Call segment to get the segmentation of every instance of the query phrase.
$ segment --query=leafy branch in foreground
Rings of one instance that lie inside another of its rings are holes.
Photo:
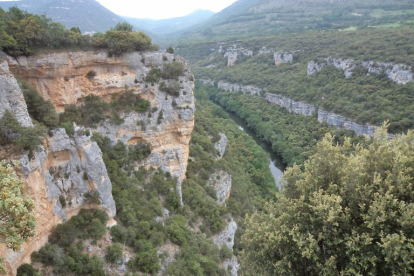
[[[414,176],[414,132],[410,130],[407,134],[388,141],[385,128],[377,131],[372,143],[367,146],[359,144],[352,146],[348,138],[343,145],[333,145],[333,137],[329,134],[318,144],[315,154],[306,162],[304,172],[297,166],[288,169],[283,176],[286,183],[282,194],[276,203],[268,203],[262,212],[255,213],[246,219],[247,229],[242,239],[244,250],[242,256],[244,269],[257,275],[407,275],[413,274],[414,230],[414,189],[412,180]]]

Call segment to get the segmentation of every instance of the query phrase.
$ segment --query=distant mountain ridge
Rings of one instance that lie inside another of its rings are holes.
[[[211,11],[199,9],[188,15],[181,17],[172,18],[168,19],[155,20],[151,19],[143,19],[128,17],[121,17],[133,25],[138,29],[141,29],[150,33],[157,35],[162,35],[171,33],[179,31],[187,28],[197,24],[204,21],[214,15],[215,13]]]
[[[83,33],[88,32],[105,32],[120,22],[126,21],[103,6],[98,2],[94,0],[25,0],[20,1],[4,2],[0,2],[0,7],[6,10],[11,7],[15,6],[23,10],[36,14],[45,14],[54,21],[60,22],[68,28],[75,27],[79,27]]]
[[[239,0],[228,7],[199,24],[180,32],[171,35],[170,39],[183,41],[204,39],[209,40],[214,38],[221,39],[231,38],[238,39],[245,37],[268,35],[279,33],[290,33],[300,31],[355,28],[410,23],[413,18],[414,4],[412,0],[338,0]]]

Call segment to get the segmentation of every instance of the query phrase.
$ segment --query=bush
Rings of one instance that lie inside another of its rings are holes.
[[[177,97],[179,96],[179,92],[181,88],[179,82],[173,82],[169,85],[164,81],[162,81],[159,86],[160,91],[166,92],[168,94]]]
[[[86,75],[86,77],[90,80],[91,80],[97,75],[96,71],[92,70],[90,70]]]
[[[173,61],[172,63],[165,63],[163,69],[162,74],[162,78],[167,79],[173,79],[178,80],[179,75],[180,76],[184,76],[184,64],[180,62]]]
[[[39,276],[41,275],[38,270],[34,268],[31,264],[24,264],[18,267],[16,276]]]
[[[106,261],[110,262],[111,263],[118,263],[122,261],[123,254],[123,250],[120,244],[114,243],[116,244],[111,245],[106,248],[106,252],[105,257]]]
[[[174,53],[174,49],[172,47],[168,47],[166,50],[167,53],[173,54]]]

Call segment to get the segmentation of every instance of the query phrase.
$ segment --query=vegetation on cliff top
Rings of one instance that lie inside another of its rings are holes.
[[[132,31],[132,27],[126,23],[118,23],[115,28],[110,30],[103,34],[97,33],[92,36],[86,35],[82,35],[78,27],[67,29],[61,24],[53,21],[44,15],[34,15],[13,7],[7,12],[0,8],[0,49],[12,56],[27,55],[32,55],[38,50],[45,48],[50,49],[81,48],[79,49],[107,49],[109,55],[121,55],[122,53],[134,51],[149,51],[158,49],[157,45],[152,44],[150,37],[141,32],[136,32]]]

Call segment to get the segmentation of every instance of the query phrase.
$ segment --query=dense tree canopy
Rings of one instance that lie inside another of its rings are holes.
[[[246,222],[248,227],[242,241],[245,248],[242,256],[244,269],[256,275],[408,275],[413,273],[414,235],[414,195],[413,188],[414,166],[414,131],[389,141],[384,129],[376,133],[373,143],[367,146],[358,145],[352,146],[347,140],[343,146],[333,144],[333,137],[328,135],[318,144],[316,152],[305,164],[303,173],[297,165],[288,169],[283,176],[286,182],[283,193],[276,203],[268,203],[263,211],[248,217]]]

